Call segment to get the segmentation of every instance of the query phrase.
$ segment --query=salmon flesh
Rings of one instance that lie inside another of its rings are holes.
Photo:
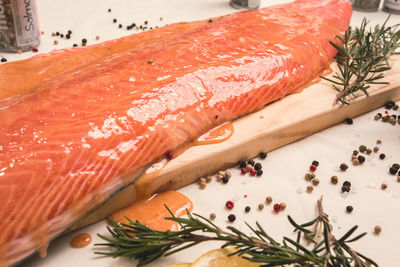
[[[3,64],[0,71],[0,266],[12,265],[34,252],[47,246],[48,242],[100,205],[112,195],[134,181],[142,169],[218,125],[259,109],[268,103],[280,99],[308,82],[327,67],[337,52],[329,42],[340,44],[334,36],[342,35],[349,25],[352,12],[350,3],[345,0],[298,0],[292,3],[238,13],[203,21],[177,24],[84,48],[65,49],[18,62]]]

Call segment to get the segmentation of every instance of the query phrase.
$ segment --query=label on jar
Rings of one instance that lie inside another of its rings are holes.
[[[393,10],[397,10],[400,11],[400,0],[385,0],[384,5],[386,7]]]
[[[9,52],[24,51],[28,50],[38,45],[40,41],[40,37],[36,12],[35,0],[0,0],[0,50]]]
[[[33,44],[37,44],[39,36],[39,31],[37,23],[35,4],[34,0],[22,0],[18,1],[11,1],[13,13],[14,23],[14,27],[16,38],[17,46],[22,47],[29,46]]]

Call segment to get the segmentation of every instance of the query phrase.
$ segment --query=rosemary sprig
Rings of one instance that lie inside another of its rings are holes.
[[[350,26],[343,36],[345,37],[335,36],[340,40],[343,45],[338,45],[333,42],[329,43],[339,51],[335,58],[338,64],[339,71],[334,74],[332,78],[320,77],[332,83],[333,88],[338,92],[335,103],[341,102],[342,105],[349,104],[348,97],[351,96],[356,97],[355,93],[361,91],[368,96],[368,90],[372,84],[387,84],[389,83],[381,80],[384,78],[384,72],[391,69],[388,59],[395,54],[400,54],[396,51],[400,46],[400,31],[398,28],[399,24],[392,26],[386,26],[389,16],[382,26],[377,25],[373,28],[367,29],[368,21],[364,18],[360,27],[352,28]]]
[[[109,218],[112,226],[107,228],[111,236],[98,235],[107,242],[95,246],[108,246],[113,248],[113,252],[94,252],[98,254],[115,257],[124,256],[138,260],[138,266],[143,266],[163,256],[167,256],[205,241],[221,241],[225,242],[221,247],[233,247],[238,250],[231,255],[236,254],[250,261],[267,264],[263,266],[278,266],[286,264],[294,264],[294,266],[355,266],[359,267],[366,266],[378,266],[375,262],[349,247],[349,243],[359,240],[365,233],[352,237],[358,226],[352,228],[338,240],[332,233],[332,227],[329,222],[328,216],[323,211],[322,198],[317,201],[318,213],[316,218],[309,222],[302,224],[298,224],[288,215],[288,219],[297,234],[296,240],[284,236],[281,244],[268,235],[261,225],[257,222],[255,228],[246,223],[253,235],[248,235],[229,225],[227,230],[223,230],[201,215],[191,213],[187,210],[187,218],[178,218],[174,216],[165,219],[179,223],[181,230],[177,231],[157,231],[142,224],[138,221],[134,222],[128,219],[129,224],[119,224]],[[301,244],[302,237],[312,243],[312,248]]]

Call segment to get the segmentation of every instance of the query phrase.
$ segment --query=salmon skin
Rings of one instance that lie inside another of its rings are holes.
[[[344,0],[299,0],[292,3],[227,15],[216,20],[140,45],[126,46],[118,51],[93,60],[84,59],[88,55],[82,54],[84,65],[78,64],[62,75],[49,74],[45,81],[36,82],[35,88],[27,88],[31,93],[4,99],[0,105],[0,219],[0,267],[14,264],[40,248],[46,247],[49,241],[97,207],[113,194],[133,181],[144,167],[216,126],[258,109],[271,102],[281,98],[305,84],[328,66],[336,52],[328,41],[338,42],[334,35],[341,35],[348,27],[352,12],[350,3]],[[60,60],[68,57],[71,51],[65,49]],[[116,40],[114,46],[123,41]]]

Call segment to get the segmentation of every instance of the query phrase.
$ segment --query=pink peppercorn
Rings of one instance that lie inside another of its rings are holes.
[[[245,168],[241,168],[241,172],[242,174],[246,174],[247,173],[247,169]]]
[[[255,176],[257,172],[255,169],[251,169],[250,171],[250,175],[253,176]]]
[[[38,48],[32,48],[32,52],[38,52]]]
[[[279,203],[275,203],[277,204],[274,204],[273,209],[275,212],[279,212],[281,209],[281,205]]]
[[[167,159],[169,160],[173,159],[173,152],[172,151],[168,151],[166,154]]]
[[[234,202],[230,201],[227,201],[225,205],[226,208],[230,210],[233,209],[234,205]]]
[[[310,167],[310,171],[314,172],[317,168],[317,166],[315,165],[311,165]]]

